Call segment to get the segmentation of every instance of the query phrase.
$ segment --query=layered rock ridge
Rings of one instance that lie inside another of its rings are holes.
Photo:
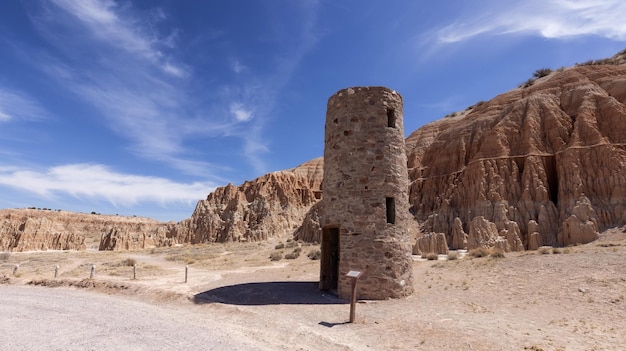
[[[168,235],[178,243],[195,243],[241,241],[257,241],[290,234],[301,225],[307,211],[321,199],[321,186],[323,175],[323,167],[322,158],[316,158],[292,169],[270,173],[251,181],[247,181],[239,186],[229,185],[218,188],[203,200],[199,201],[192,216],[178,223]]]
[[[458,115],[436,121],[417,130],[406,140],[411,183],[409,190],[413,213],[425,232],[444,233],[451,249],[485,246],[499,247],[506,250],[534,249],[543,245],[566,245],[589,242],[596,239],[599,231],[626,224],[626,65],[585,65],[557,71],[539,79],[530,87],[517,89],[475,106]]]
[[[0,251],[12,251],[17,252],[39,250],[71,250],[102,249],[102,241],[111,231],[140,232],[145,237],[151,237],[150,232],[155,231],[159,228],[164,228],[168,225],[148,218],[92,214],[86,214],[63,211],[28,209],[6,209],[0,211]],[[125,245],[120,241],[118,248],[141,248],[140,243],[134,246]]]

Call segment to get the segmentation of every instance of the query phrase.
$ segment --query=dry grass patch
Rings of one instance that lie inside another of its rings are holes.
[[[438,255],[436,253],[430,252],[428,253],[424,253],[422,254],[422,258],[429,260],[438,260]]]
[[[271,253],[269,258],[270,258],[271,261],[278,261],[282,259],[283,257],[283,256],[282,252],[273,252],[275,253]]]
[[[289,253],[284,256],[285,259],[294,259],[298,258],[300,254],[298,254],[300,253],[295,251],[290,253]]]
[[[131,267],[137,264],[137,263],[136,259],[132,258],[126,258],[126,259],[121,261],[120,264],[122,266],[129,266]]]
[[[469,251],[468,254],[470,257],[477,258],[485,257],[489,256],[490,252],[490,250],[486,248],[482,247],[478,247],[480,248],[476,248]]]
[[[505,255],[503,250],[491,250],[491,252],[489,256],[492,258],[505,258]]]
[[[600,242],[602,243],[598,243],[597,246],[602,247],[611,247],[622,246],[623,244],[624,243],[616,242]]]
[[[449,260],[457,260],[459,257],[458,253],[456,251],[452,251],[448,253],[447,258]]]
[[[321,250],[319,249],[314,249],[310,251],[309,252],[307,255],[308,258],[312,260],[320,260],[321,258]]]
[[[552,250],[553,248],[549,246],[542,246],[537,249],[537,252],[540,254],[548,254],[552,253]]]

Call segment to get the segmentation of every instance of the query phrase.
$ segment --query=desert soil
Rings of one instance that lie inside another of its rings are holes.
[[[581,246],[506,254],[504,258],[464,256],[460,259],[431,261],[414,257],[415,294],[403,299],[380,301],[360,301],[357,306],[355,323],[348,323],[349,303],[318,291],[319,262],[308,258],[307,253],[319,247],[302,245],[300,258],[270,261],[269,255],[276,252],[291,253],[295,248],[275,249],[279,239],[261,243],[231,243],[125,252],[36,252],[3,254],[0,258],[1,329],[0,349],[55,349],[41,332],[27,327],[39,315],[39,322],[58,315],[64,316],[64,327],[55,331],[55,340],[75,340],[72,344],[62,343],[56,349],[117,349],[102,345],[128,345],[133,349],[191,349],[203,344],[206,349],[307,350],[625,350],[626,340],[626,235],[622,227],[602,233],[600,240]],[[76,316],[76,306],[84,306],[89,300],[107,313],[90,312],[82,318]],[[128,316],[127,323],[139,326],[132,340],[125,336],[119,316]],[[41,296],[40,290],[52,298],[32,305],[27,296]],[[94,323],[104,326],[97,332],[84,327]],[[137,279],[132,279],[133,263],[137,263]],[[89,280],[91,265],[96,265],[94,278]],[[55,265],[60,265],[58,278],[54,278]],[[185,264],[188,268],[188,282],[184,282]],[[10,309],[12,298],[17,302]]]

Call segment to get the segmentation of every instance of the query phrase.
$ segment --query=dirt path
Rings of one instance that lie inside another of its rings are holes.
[[[127,343],[125,331],[131,327],[115,327],[102,319],[137,314],[132,324],[140,325],[157,315],[172,332],[167,338],[171,342],[202,342],[202,335],[216,331],[215,340],[230,340],[242,343],[244,349],[287,350],[536,350],[625,350],[626,340],[626,235],[620,230],[616,237],[603,236],[600,241],[576,247],[506,254],[504,258],[471,257],[450,261],[428,261],[416,258],[414,265],[415,293],[409,298],[383,301],[361,301],[357,306],[357,322],[348,325],[349,304],[319,291],[316,286],[319,276],[319,261],[309,260],[305,255],[309,248],[303,248],[303,255],[297,259],[271,262],[268,257],[275,251],[274,243],[244,244],[152,252],[86,254],[15,254],[0,265],[0,282],[3,275],[10,286],[0,285],[3,308],[12,308],[5,295],[34,279],[48,278],[48,282],[65,283],[79,281],[88,275],[88,263],[97,262],[99,269],[92,292],[39,288],[46,294],[85,294],[84,300],[73,305],[84,306],[89,296],[102,296],[102,309],[98,318],[71,309],[64,316],[85,316],[86,322],[76,321],[78,328],[67,332],[76,334],[72,340],[79,340],[84,330],[85,336],[94,340],[112,338],[115,346]],[[28,309],[42,331],[50,331],[49,323],[37,320],[37,310],[56,312],[65,308],[60,297],[56,301],[19,307],[0,315],[18,315]],[[50,279],[50,268],[59,258],[80,268],[78,274],[67,272],[57,280]],[[130,279],[131,268],[119,264],[130,257],[136,260],[141,272],[138,280]],[[160,340],[150,326],[140,328],[137,335]],[[20,262],[20,277],[11,277],[11,268],[15,262]],[[189,283],[183,284],[184,260],[189,263]],[[87,325],[96,323],[108,326],[99,332],[93,332]],[[33,338],[46,345],[45,333],[37,333]],[[164,341],[159,349],[176,349],[175,345]],[[10,342],[5,336],[0,336],[2,343]],[[103,292],[117,296],[104,296]]]
[[[248,342],[244,335],[237,336],[236,331],[226,331],[222,324],[205,315],[184,313],[170,307],[163,307],[90,292],[65,289],[48,289],[18,286],[0,286],[0,349],[5,350],[193,350],[242,350],[265,349]]]

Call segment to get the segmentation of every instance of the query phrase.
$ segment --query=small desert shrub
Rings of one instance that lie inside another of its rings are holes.
[[[121,265],[124,266],[132,266],[136,265],[137,262],[136,259],[132,258],[128,258],[122,261],[121,260]]]
[[[277,251],[279,249],[283,249],[285,247],[284,243],[280,242],[274,247]]]
[[[478,247],[480,248],[476,248],[469,251],[468,254],[471,257],[479,258],[488,256],[490,253],[489,249],[482,247]]]
[[[310,251],[309,252],[307,255],[308,258],[312,260],[319,260],[321,257],[321,250],[319,249],[315,249]]]
[[[458,258],[458,253],[454,251],[452,251],[448,253],[447,259],[450,260],[457,260]]]
[[[438,259],[438,255],[436,253],[430,252],[428,253],[422,254],[422,258],[424,258],[428,260],[436,260]]]
[[[490,253],[490,257],[495,258],[504,258],[505,256],[504,251],[500,250],[494,250]]]
[[[521,88],[527,88],[533,85],[535,81],[534,79],[530,78],[528,80],[518,86]]]
[[[297,247],[292,251],[295,252],[299,253],[303,250],[302,249],[301,247]]]
[[[284,258],[287,259],[295,259],[299,257],[300,253],[295,251],[287,254],[286,254]]]
[[[1,253],[0,254],[0,261],[6,261],[10,258],[11,254],[10,252],[3,252]]]
[[[270,258],[271,261],[278,261],[282,259],[283,257],[282,252],[275,252],[271,254],[269,258]]]
[[[539,247],[537,251],[541,254],[550,254],[552,252],[552,248],[548,246],[541,246],[543,247]]]
[[[604,242],[602,243],[598,243],[597,246],[602,247],[610,247],[619,246],[623,245],[621,243],[609,242]]]
[[[294,248],[299,246],[297,242],[295,241],[288,241],[286,245],[285,244],[285,248]]]
[[[564,253],[564,250],[561,248],[553,248],[552,251],[553,254],[560,254]]]
[[[537,70],[533,73],[533,77],[535,78],[539,78],[544,77],[552,73],[552,70],[549,68],[542,68]]]

